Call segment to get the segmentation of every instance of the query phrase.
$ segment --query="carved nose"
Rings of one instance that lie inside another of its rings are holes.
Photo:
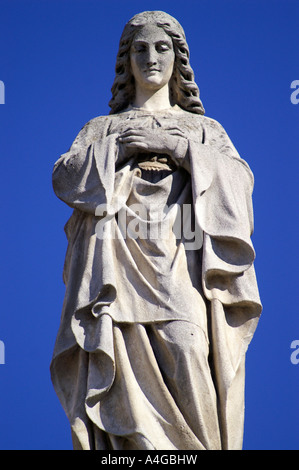
[[[147,64],[149,66],[156,65],[157,63],[157,61],[153,59],[148,59]]]
[[[151,49],[148,51],[147,64],[149,66],[151,66],[157,64],[157,59],[156,55],[155,50]]]

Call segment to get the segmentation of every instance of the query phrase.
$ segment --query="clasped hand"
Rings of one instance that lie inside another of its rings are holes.
[[[185,155],[177,155],[176,150],[181,139],[186,139],[184,135],[179,128],[174,127],[167,129],[163,129],[159,128],[155,129],[136,129],[132,128],[128,129],[120,135],[118,139],[122,158],[128,158],[140,151],[153,153],[152,152],[169,155],[174,160],[176,164],[179,164],[178,160],[183,159]]]

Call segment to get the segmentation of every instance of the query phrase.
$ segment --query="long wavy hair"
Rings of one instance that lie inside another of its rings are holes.
[[[204,109],[201,101],[199,97],[199,90],[194,80],[194,73],[189,62],[189,49],[186,40],[184,30],[176,19],[166,13],[159,11],[145,11],[134,16],[125,26],[120,40],[115,69],[115,78],[111,89],[112,95],[109,105],[111,109],[110,114],[114,114],[120,112],[128,107],[134,99],[135,91],[135,83],[130,64],[130,51],[132,42],[137,32],[148,23],[153,24],[162,28],[172,39],[175,55],[175,60],[173,73],[170,83],[170,99],[172,105],[176,104],[185,110],[197,114],[204,114]]]

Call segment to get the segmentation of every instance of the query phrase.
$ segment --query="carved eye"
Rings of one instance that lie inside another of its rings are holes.
[[[168,52],[166,51],[170,50],[170,48],[168,44],[164,43],[161,43],[156,46],[156,50],[159,52]]]
[[[134,49],[133,49],[135,53],[142,53],[146,51],[146,46],[142,44],[136,44],[135,46],[134,44]]]

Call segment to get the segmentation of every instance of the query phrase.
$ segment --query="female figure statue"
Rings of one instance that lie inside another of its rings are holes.
[[[241,159],[222,126],[216,121],[205,116],[189,60],[189,52],[183,29],[175,19],[163,12],[154,11],[137,14],[126,24],[120,42],[109,115],[94,118],[84,126],[68,152],[56,162],[53,173],[53,184],[56,195],[74,209],[66,228],[68,247],[64,268],[65,296],[62,315],[51,366],[53,385],[71,423],[74,449],[162,450],[237,449],[242,448],[244,407],[244,364],[246,350],[255,330],[261,310],[253,264],[254,250],[250,239],[253,227],[252,202],[253,176],[246,162]]]

